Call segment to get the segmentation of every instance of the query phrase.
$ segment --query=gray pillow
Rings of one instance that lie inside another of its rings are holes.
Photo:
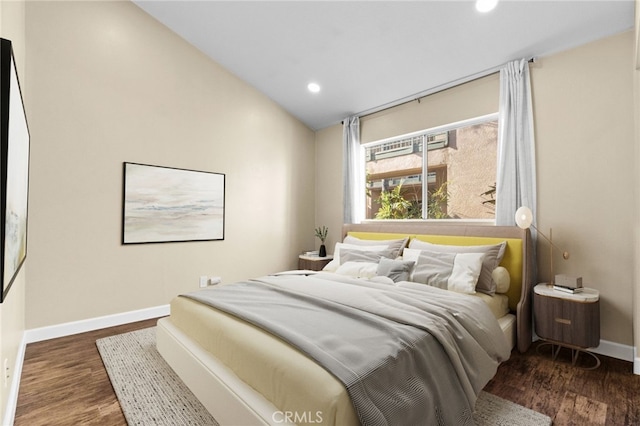
[[[448,289],[448,281],[453,269],[456,253],[434,252],[423,252],[421,255],[413,273],[412,281],[425,284],[443,289]]]
[[[484,253],[459,253],[431,252],[427,250],[421,250],[413,274],[412,281],[422,283],[439,288],[463,293],[472,294],[476,294],[476,286],[482,269],[484,257]]]
[[[396,260],[383,258],[379,262],[376,275],[379,276],[385,276],[392,279],[394,282],[405,281],[409,280],[410,274],[415,262],[411,261]]]
[[[340,251],[340,263],[343,264],[350,261],[353,262],[363,262],[378,263],[381,259],[386,258],[392,258],[394,250],[373,251],[350,249],[344,249],[343,247]]]
[[[481,245],[459,246],[434,244],[414,239],[410,243],[409,247],[421,250],[429,250],[434,252],[451,253],[484,253],[484,258],[481,272],[476,286],[476,290],[490,295],[494,295],[496,291],[497,286],[492,277],[493,270],[498,267],[503,258],[506,248],[506,241],[493,245]]]
[[[408,244],[409,237],[399,239],[377,240],[372,240],[362,239],[349,235],[344,238],[344,243],[364,246],[371,245],[387,245],[389,249],[395,250],[392,256],[389,257],[393,258],[398,257],[402,252],[403,248]]]

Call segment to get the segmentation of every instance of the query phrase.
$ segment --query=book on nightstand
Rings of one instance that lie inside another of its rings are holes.
[[[553,287],[554,290],[556,290],[572,294],[579,293],[583,291],[583,287],[569,287],[556,284]]]

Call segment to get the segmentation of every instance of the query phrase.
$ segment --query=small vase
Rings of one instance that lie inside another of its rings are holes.
[[[319,256],[322,257],[326,257],[327,253],[326,252],[326,248],[324,244],[323,243],[320,247],[319,252]]]

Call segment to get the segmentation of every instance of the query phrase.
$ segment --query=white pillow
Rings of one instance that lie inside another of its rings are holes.
[[[502,294],[507,293],[510,287],[510,275],[508,270],[501,266],[499,266],[493,270],[492,274],[492,278],[496,285],[496,293]]]
[[[372,251],[376,252],[385,250],[388,248],[387,245],[368,245],[366,246],[354,244],[347,244],[338,242],[335,246],[333,256],[333,260],[326,265],[322,270],[329,272],[336,272],[341,264],[340,259],[340,252],[341,248],[364,251]]]
[[[413,274],[415,270],[415,266],[417,265],[421,252],[421,250],[417,249],[404,248],[402,258],[405,261],[413,261],[414,263],[414,267],[410,273],[409,277],[409,281],[414,281],[413,278]]]
[[[421,249],[417,249],[405,248],[403,251],[403,257],[402,255],[403,260],[408,261],[413,261],[417,263],[419,257],[421,253]]]
[[[476,294],[476,285],[482,269],[482,263],[485,257],[483,253],[457,253],[455,257],[453,269],[448,280],[448,289],[454,291],[470,294]]]
[[[375,277],[378,265],[377,263],[363,262],[345,262],[336,269],[335,273],[337,274],[344,275],[355,278],[370,278]]]

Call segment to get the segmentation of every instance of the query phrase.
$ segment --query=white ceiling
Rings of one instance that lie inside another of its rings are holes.
[[[269,97],[314,130],[321,129],[339,122],[345,117],[405,101],[454,81],[492,69],[514,59],[544,56],[630,29],[634,26],[634,0],[581,1],[569,0],[501,0],[496,9],[486,14],[478,13],[471,0],[408,1],[201,1],[133,0],[137,5],[233,73]],[[323,90],[317,94],[308,93],[306,86],[311,81],[319,83]]]

